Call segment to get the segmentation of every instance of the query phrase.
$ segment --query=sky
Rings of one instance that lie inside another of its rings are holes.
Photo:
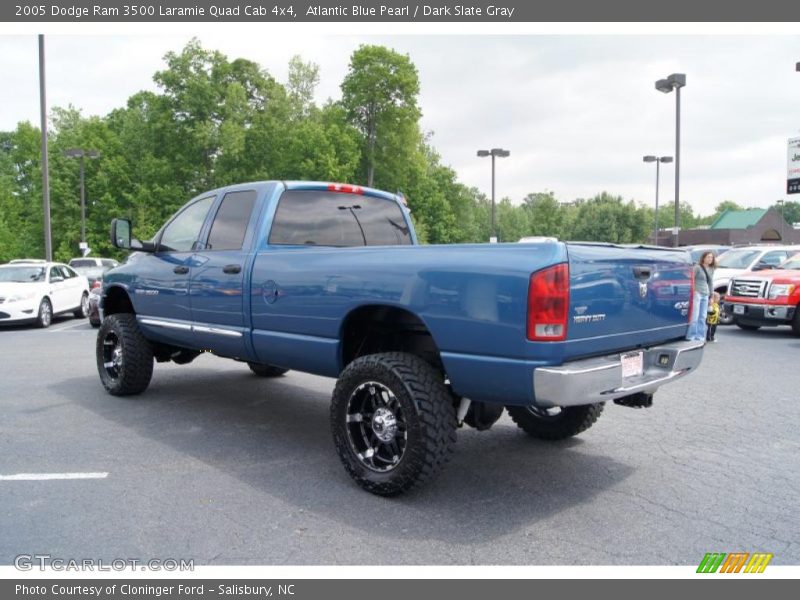
[[[502,147],[512,154],[496,163],[496,195],[520,203],[528,193],[551,191],[563,203],[604,191],[647,205],[655,203],[655,164],[642,162],[643,155],[675,156],[675,94],[657,92],[654,81],[675,72],[687,74],[687,86],[681,91],[681,141],[680,196],[699,215],[711,215],[719,202],[729,199],[745,207],[767,207],[779,199],[800,200],[800,196],[786,196],[787,138],[800,136],[800,73],[794,69],[800,58],[800,35],[650,35],[536,34],[516,35],[435,33],[386,35],[322,34],[315,30],[244,29],[232,27],[153,35],[54,34],[46,36],[48,105],[78,107],[85,116],[107,114],[140,89],[157,90],[151,76],[164,67],[163,54],[180,50],[195,34],[205,48],[256,61],[282,84],[286,82],[289,58],[296,55],[321,67],[316,100],[338,99],[351,53],[362,44],[380,44],[408,55],[420,74],[422,127],[431,134],[431,143],[463,183],[491,194],[491,160],[477,157],[476,150]],[[39,124],[38,50],[36,35],[0,35],[0,130],[12,130],[20,120]],[[674,163],[661,167],[660,200],[662,206],[674,200]]]

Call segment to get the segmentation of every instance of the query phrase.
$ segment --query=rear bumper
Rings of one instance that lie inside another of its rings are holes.
[[[702,360],[704,343],[695,341],[680,341],[642,349],[643,369],[640,375],[623,378],[621,357],[619,353],[570,362],[558,367],[541,367],[534,370],[533,380],[536,405],[543,407],[584,405],[608,401],[639,393],[653,394],[661,385],[674,381],[696,369]]]

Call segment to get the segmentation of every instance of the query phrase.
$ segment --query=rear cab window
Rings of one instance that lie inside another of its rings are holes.
[[[392,200],[366,195],[320,190],[288,190],[281,195],[274,219],[268,242],[274,245],[299,245],[345,247],[394,245],[409,245],[413,243],[409,226],[398,203]]]
[[[215,216],[209,234],[206,249],[211,251],[230,250],[242,250],[244,241],[257,196],[256,191],[244,191],[230,192],[225,195]]]

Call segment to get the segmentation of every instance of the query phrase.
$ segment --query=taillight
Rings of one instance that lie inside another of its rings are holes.
[[[542,270],[532,274],[530,278],[528,302],[527,338],[533,341],[558,341],[566,339],[567,331],[567,321],[569,302],[569,268],[567,263],[562,263]]]
[[[327,190],[333,192],[350,193],[352,194],[363,195],[364,191],[360,186],[355,186],[347,184],[329,184]]]

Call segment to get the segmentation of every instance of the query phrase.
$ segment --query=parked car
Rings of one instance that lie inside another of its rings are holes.
[[[734,277],[731,283],[729,293],[726,299],[726,304],[735,324],[744,330],[756,330],[763,326],[790,325],[794,333],[800,337],[800,271],[800,254],[796,254],[772,270]]]
[[[460,423],[487,431],[506,409],[520,428],[535,438],[558,441],[591,428],[608,400],[627,407],[648,407],[657,389],[694,371],[701,362],[704,343],[686,341],[693,270],[687,253],[670,248],[632,247],[600,243],[418,245],[409,212],[397,195],[351,185],[273,181],[237,185],[202,193],[179,210],[149,243],[133,239],[127,219],[112,222],[112,243],[118,248],[139,250],[140,257],[105,274],[101,304],[104,318],[94,347],[100,382],[111,395],[141,394],[149,385],[155,361],[186,364],[205,351],[247,363],[255,376],[277,377],[292,369],[337,378],[330,411],[334,444],[347,473],[365,490],[380,495],[396,495],[429,481],[450,458]],[[649,298],[654,280],[671,282],[660,290],[662,303],[654,311]]]
[[[119,261],[107,258],[87,257],[70,258],[69,266],[75,269],[80,268],[87,268],[91,267],[108,269],[113,268],[119,265]]]
[[[718,267],[714,274],[713,284],[714,290],[720,294],[723,309],[720,315],[720,324],[733,324],[733,317],[727,309],[728,304],[724,301],[729,289],[730,283],[732,278],[758,271],[769,270],[779,265],[792,255],[800,251],[800,245],[791,246],[779,245],[752,245],[754,246],[735,247],[721,255],[718,259]]]
[[[88,281],[68,266],[60,263],[38,262],[9,264],[0,266],[0,324],[19,324],[27,322],[34,322],[40,327],[48,327],[51,323],[54,315],[71,312],[78,318],[84,318],[88,315],[89,303],[89,292]]]
[[[99,307],[102,294],[102,278],[93,284],[90,290],[89,299],[89,305],[88,316],[91,327],[98,328],[102,325],[102,318]]]
[[[690,252],[693,263],[698,263],[703,254],[709,251],[713,252],[717,256],[718,256],[731,249],[731,246],[725,245],[714,245],[709,244],[705,245],[695,245],[683,247],[682,248]]]
[[[43,264],[47,262],[46,260],[42,259],[36,259],[25,258],[21,259],[13,259],[6,264],[31,264],[29,263],[38,264]]]

